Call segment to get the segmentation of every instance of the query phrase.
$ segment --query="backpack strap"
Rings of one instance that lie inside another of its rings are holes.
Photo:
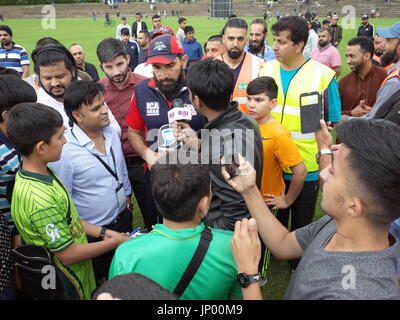
[[[198,246],[190,262],[182,276],[173,293],[180,297],[186,289],[189,284],[193,278],[201,264],[204,258],[209,247],[210,243],[212,239],[212,233],[209,227],[205,226],[201,234],[201,238]]]

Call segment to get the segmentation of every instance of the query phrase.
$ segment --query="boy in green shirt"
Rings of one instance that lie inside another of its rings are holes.
[[[53,171],[47,164],[60,159],[63,146],[65,142],[63,120],[60,114],[55,110],[47,106],[36,103],[24,103],[16,106],[8,113],[6,124],[9,137],[16,149],[22,157],[21,167],[16,176],[12,200],[11,213],[17,227],[25,243],[45,247],[54,254],[54,262],[64,271],[75,287],[80,299],[90,299],[95,287],[95,282],[91,259],[97,256],[114,249],[128,238],[126,234],[119,233],[96,226],[81,220],[75,207],[68,193]],[[86,234],[93,237],[102,237],[104,241],[88,244]],[[67,221],[67,214],[70,210],[70,221]]]

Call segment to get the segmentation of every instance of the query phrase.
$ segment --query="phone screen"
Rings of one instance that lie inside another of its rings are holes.
[[[320,119],[323,119],[323,115],[322,96],[317,92],[313,92],[309,93],[305,93],[300,95],[300,106],[301,128],[301,133],[314,133],[320,129]]]

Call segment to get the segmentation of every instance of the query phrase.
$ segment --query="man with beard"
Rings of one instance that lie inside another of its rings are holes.
[[[370,108],[375,102],[377,93],[383,81],[386,77],[386,71],[372,63],[372,57],[374,53],[374,44],[368,37],[357,37],[350,40],[346,48],[346,56],[347,62],[352,72],[343,77],[339,82],[339,91],[342,104],[342,114],[357,116],[363,115],[351,111],[360,104],[364,104],[364,109]]]
[[[117,121],[121,127],[121,142],[126,164],[128,169],[128,176],[137,201],[147,227],[148,226],[146,212],[146,202],[144,168],[144,161],[132,148],[128,140],[128,126],[125,120],[128,113],[131,99],[136,86],[147,78],[132,72],[129,68],[129,63],[130,57],[121,41],[113,38],[108,38],[101,41],[97,47],[96,52],[102,69],[106,76],[98,82],[105,87],[105,101],[115,115]]]
[[[149,34],[150,38],[152,37],[153,33],[157,32],[160,29],[162,25],[161,18],[161,16],[157,14],[156,14],[152,16],[153,30],[149,31]]]
[[[382,38],[377,35],[375,35],[374,42],[374,54],[373,58],[372,63],[378,66],[382,66],[381,63],[381,56],[383,55],[384,43],[384,38]]]
[[[232,96],[232,100],[238,102],[238,108],[243,112],[247,113],[247,94],[246,90],[249,82],[258,77],[258,74],[265,61],[257,56],[245,52],[244,48],[247,42],[247,24],[243,19],[233,18],[228,20],[223,29],[223,41],[227,51],[215,59],[221,60],[229,66],[234,76],[234,90]]]
[[[147,30],[142,30],[138,32],[137,40],[137,44],[138,42],[140,48],[138,64],[140,64],[146,62],[148,58],[148,49],[150,40],[149,38],[149,34]]]
[[[149,228],[160,221],[160,217],[152,199],[150,179],[150,172],[151,168],[159,156],[159,150],[157,150],[157,137],[159,129],[164,125],[168,124],[168,111],[172,108],[174,99],[181,99],[184,105],[190,104],[189,93],[186,84],[184,69],[187,61],[182,44],[175,36],[167,35],[162,35],[150,40],[149,57],[146,64],[152,64],[153,72],[153,77],[138,84],[135,89],[132,97],[130,111],[126,118],[126,122],[129,127],[128,132],[128,138],[133,149],[146,163],[147,195],[148,197],[147,204],[152,205],[152,209],[146,208],[149,219],[145,224]],[[194,114],[189,124],[196,131],[204,127],[204,118],[198,114],[193,110],[192,114]],[[144,133],[148,135],[144,139]]]
[[[250,33],[249,44],[245,48],[245,52],[247,52],[257,56],[265,60],[266,61],[275,59],[275,56],[271,47],[269,47],[266,39],[268,35],[266,22],[262,19],[255,19],[250,26]]]
[[[16,44],[12,41],[13,33],[10,27],[1,24],[0,29],[0,40],[1,44],[0,51],[0,66],[2,66],[15,70],[20,74],[22,79],[24,79],[29,76],[29,66],[30,64],[28,55],[26,51],[23,47]]]
[[[36,91],[37,95],[37,102],[51,107],[59,112],[63,118],[63,123],[66,128],[70,128],[69,119],[64,110],[64,95],[66,90],[70,84],[78,79],[75,59],[69,51],[62,45],[48,45],[38,49],[35,53],[34,70],[38,76],[40,88]],[[120,127],[110,110],[108,110],[111,125],[115,127],[120,134]]]
[[[362,105],[357,106],[354,110],[354,112],[361,113],[367,118],[375,118],[376,115],[381,106],[397,92],[400,88],[400,21],[388,28],[378,28],[377,33],[379,36],[385,39],[384,49],[384,53],[382,56],[382,60],[388,61],[391,60],[395,64],[387,70],[387,76],[382,83],[377,95],[375,104],[373,105],[372,109],[366,108]]]
[[[362,18],[362,24],[359,28],[357,33],[357,37],[362,36],[364,36],[370,38],[372,41],[374,37],[374,26],[371,24],[369,24],[368,17],[368,15],[363,15]]]
[[[329,67],[336,72],[336,76],[340,75],[341,71],[341,58],[338,49],[334,47],[331,43],[331,39],[332,37],[330,29],[324,29],[319,32],[318,39],[318,48],[314,49],[311,53],[310,57],[315,60]]]

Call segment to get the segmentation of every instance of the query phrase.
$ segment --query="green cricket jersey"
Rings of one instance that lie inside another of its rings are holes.
[[[16,174],[15,183],[12,199],[11,213],[17,227],[25,243],[38,246],[42,246],[54,253],[62,251],[72,244],[87,244],[87,238],[81,221],[71,198],[60,181],[52,170],[48,168],[50,175],[43,175],[21,170]],[[67,276],[78,290],[81,299],[90,299],[92,293],[96,287],[91,259],[66,266],[68,267],[63,266],[60,260],[54,255],[55,263],[66,271]],[[68,226],[66,218],[68,210],[68,204],[70,204],[71,222]]]

